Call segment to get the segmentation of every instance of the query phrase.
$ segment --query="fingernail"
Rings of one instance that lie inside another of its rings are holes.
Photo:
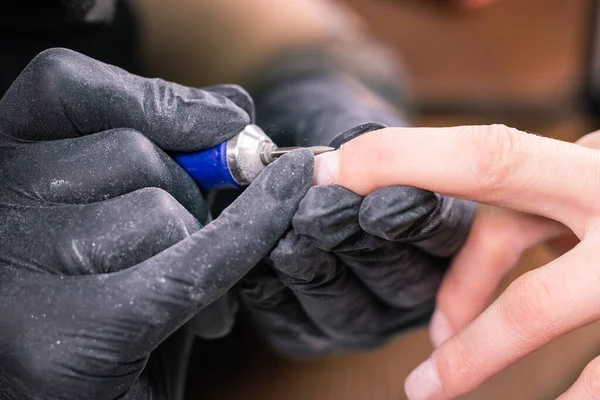
[[[315,163],[313,184],[317,185],[329,185],[336,184],[339,167],[339,151],[338,150],[322,154],[315,157]]]
[[[432,344],[435,348],[439,347],[440,345],[452,335],[452,330],[444,314],[440,310],[436,310],[433,315],[431,320],[429,329],[430,333],[430,337]]]
[[[430,358],[414,369],[405,381],[405,391],[409,400],[428,400],[433,398],[441,389],[441,382],[432,358]]]

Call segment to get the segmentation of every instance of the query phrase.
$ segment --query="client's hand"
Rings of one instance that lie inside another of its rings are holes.
[[[519,278],[471,324],[442,344],[407,380],[406,389],[410,399],[442,399],[453,398],[470,391],[517,360],[566,333],[600,318],[600,298],[597,294],[597,260],[600,255],[599,152],[582,146],[535,136],[502,126],[427,129],[388,129],[372,132],[349,142],[339,151],[318,157],[316,180],[319,184],[337,183],[363,195],[386,185],[411,185],[442,193],[539,215],[553,220],[521,215],[505,210],[481,210],[468,240],[447,277],[438,301],[439,313],[434,324],[435,340],[439,342],[472,320],[480,311],[503,275],[524,249],[540,241],[557,237],[563,250],[569,249],[569,242],[581,242],[554,261]],[[563,395],[563,399],[582,399],[598,392],[599,361],[595,360],[586,369],[578,381]],[[598,137],[594,133],[579,143],[597,148]],[[563,235],[570,230],[576,235],[576,240]],[[444,329],[440,315],[445,315],[447,325]]]

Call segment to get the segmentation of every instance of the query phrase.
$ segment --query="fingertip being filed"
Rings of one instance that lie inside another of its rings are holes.
[[[314,185],[332,185],[336,183],[338,177],[340,157],[340,151],[338,150],[316,156],[314,162],[314,177],[313,181]]]
[[[394,163],[397,163],[398,155],[394,150],[398,148],[398,142],[394,136],[395,131],[390,128],[385,128],[366,133],[344,144],[337,151],[323,154],[317,167],[316,180],[318,184],[334,184],[342,186],[360,195],[364,196],[381,187],[396,184],[391,177],[386,177],[387,171],[396,169]]]
[[[279,235],[284,231],[291,222],[292,217],[297,210],[300,202],[312,185],[312,179],[314,171],[314,157],[311,151],[307,149],[301,149],[290,153],[283,156],[270,165],[260,174],[237,200],[224,211],[225,215],[233,214],[237,220],[241,216],[249,216],[249,209],[257,213],[256,218],[262,221]]]

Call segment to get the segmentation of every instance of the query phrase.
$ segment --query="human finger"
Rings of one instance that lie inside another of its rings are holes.
[[[199,311],[222,296],[260,261],[278,241],[288,227],[300,201],[312,183],[313,157],[309,150],[300,150],[282,157],[271,165],[245,190],[243,194],[216,219],[199,231],[151,258],[130,268],[104,276],[98,294],[124,306],[116,314],[111,312],[106,318],[137,321],[140,325],[135,337],[130,337],[132,355],[143,353],[152,349]]]
[[[600,357],[596,357],[586,366],[577,380],[566,392],[559,396],[557,400],[595,400],[599,398],[600,394]]]
[[[289,357],[300,359],[322,354],[331,351],[332,343],[330,339],[316,327],[294,295],[290,288],[286,287],[283,283],[267,265],[260,264],[244,277],[238,286],[238,295],[253,324],[259,328],[264,334],[265,339],[275,350]]]
[[[0,129],[4,135],[20,140],[49,140],[70,138],[117,128],[130,128],[142,132],[161,148],[168,151],[193,151],[213,146],[226,140],[238,133],[250,122],[250,114],[243,108],[253,108],[250,96],[239,87],[227,86],[225,95],[219,94],[214,88],[210,91],[187,87],[159,79],[149,79],[131,74],[121,69],[98,61],[70,50],[57,48],[44,51],[34,58],[14,82],[0,102]],[[233,100],[243,98],[239,106]]]
[[[90,204],[66,205],[52,211],[62,227],[52,244],[54,251],[50,252],[59,258],[52,264],[60,266],[61,272],[67,276],[113,273],[130,267],[148,259],[200,230],[203,225],[168,192],[156,187],[148,187],[114,198]],[[232,296],[224,295],[199,313],[190,325],[196,335],[206,338],[221,337],[231,329],[236,308]]]
[[[543,267],[520,277],[479,317],[465,329],[443,343],[430,358],[409,375],[404,386],[410,400],[440,399],[453,398],[470,391],[517,360],[564,334],[597,319],[600,315],[600,300],[596,294],[597,288],[596,280],[589,278],[597,268],[595,261],[599,238],[590,238],[583,241],[571,251]]]
[[[201,228],[201,224],[169,193],[159,188],[149,187],[111,199],[90,204],[78,205],[66,205],[53,211],[61,221],[62,228],[53,242],[58,258],[58,264],[65,268],[64,275],[79,275],[111,273],[125,269],[148,259],[193,234]]]
[[[418,248],[436,257],[449,257],[455,254],[465,241],[473,216],[476,205],[471,202],[451,198],[413,187],[403,186],[392,186],[379,189],[366,196],[362,202],[359,213],[359,220],[361,228],[370,233],[386,240],[409,244]]]
[[[548,247],[557,257],[572,249],[580,241],[576,236],[562,225],[550,220],[501,208],[480,207],[468,240],[453,262],[443,281],[438,294],[437,308],[430,325],[430,335],[433,345],[437,346],[469,323],[484,310],[506,274],[517,262],[523,252],[535,244],[546,242]],[[584,136],[575,143],[590,148],[600,148],[600,132],[595,132]]]
[[[568,226],[580,237],[586,225],[594,222],[589,220],[590,211],[598,210],[598,203],[600,160],[596,151],[573,144],[536,136],[500,125],[444,128],[390,128],[368,133],[347,143],[338,151],[317,156],[315,180],[318,184],[340,184],[359,194],[366,194],[380,187],[392,185],[406,185],[419,187],[436,192],[542,215],[562,222]]]
[[[587,134],[578,139],[575,143],[582,146],[591,148],[598,149],[600,148],[600,130],[599,130]]]
[[[283,237],[270,255],[270,259],[279,278],[290,290],[317,328],[345,348],[361,346],[365,348],[379,344],[393,334],[422,322],[422,317],[429,314],[434,301],[435,290],[431,286],[438,285],[441,274],[425,276],[427,272],[417,271],[414,275],[425,278],[413,287],[396,294],[395,302],[411,306],[400,310],[381,300],[358,279],[354,271],[338,260],[338,252],[328,252],[319,247],[312,238],[292,230]]]
[[[429,331],[432,342],[436,348],[444,341],[472,321],[486,308],[505,275],[514,267],[525,250],[536,244],[557,236],[566,229],[562,224],[541,217],[515,212],[511,210],[492,207],[481,206],[478,210],[466,242],[455,258],[444,278],[438,292],[436,311],[433,315]]]
[[[310,240],[298,237],[284,261],[277,263],[282,273],[294,275],[309,296],[319,299],[323,298],[318,292],[324,290],[330,292],[337,286],[341,298],[346,298],[345,302],[364,303],[366,309],[375,307],[367,305],[373,296],[394,307],[409,308],[432,299],[441,280],[443,268],[446,263],[407,243],[398,243],[364,232],[359,222],[363,198],[340,186],[318,186],[311,188],[301,203],[293,221],[294,231]],[[404,217],[395,215],[395,221],[399,223],[396,231],[413,230],[416,242],[420,233],[419,227],[428,211],[437,206],[437,201],[423,202],[422,210],[416,204],[425,197],[430,197],[427,192],[414,188],[402,188],[396,187],[373,192],[374,197],[380,195],[386,198],[389,194],[396,202],[405,205],[394,211],[406,211]],[[308,247],[307,252],[318,252],[309,256],[324,261],[319,267],[309,262],[298,263],[296,253],[301,253],[302,243]],[[345,303],[340,303],[341,311],[329,306],[333,313],[347,314]],[[325,261],[324,255],[319,255],[319,251],[332,252],[330,264]],[[357,298],[352,300],[348,298],[349,293],[355,293]],[[375,221],[369,219],[369,226],[375,229],[371,223]],[[324,273],[328,267],[332,269],[330,273]],[[341,279],[345,274],[349,274],[347,279]],[[346,328],[351,323],[345,323]]]
[[[546,245],[552,252],[557,257],[565,253],[570,250],[578,244],[581,240],[572,232],[565,232],[565,233],[548,241]],[[575,142],[576,144],[594,149],[600,149],[600,131],[595,131],[584,136]]]
[[[88,136],[47,142],[30,143],[21,147],[18,158],[14,158],[13,173],[9,178],[17,184],[29,191],[33,197],[40,197],[46,201],[61,203],[92,203],[115,197],[147,187],[161,188],[168,192],[197,218],[203,218],[206,211],[200,190],[191,177],[170,157],[144,135],[132,129],[115,129]]]

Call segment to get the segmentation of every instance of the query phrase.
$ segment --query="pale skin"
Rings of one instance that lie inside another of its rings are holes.
[[[340,184],[362,195],[386,185],[411,185],[489,205],[480,207],[468,240],[451,267],[441,287],[436,312],[430,330],[432,341],[437,347],[431,356],[408,377],[405,387],[410,400],[450,399],[469,392],[519,359],[572,330],[600,319],[600,297],[598,293],[598,262],[600,252],[600,132],[589,134],[574,144],[537,136],[500,125],[444,128],[391,128],[369,133],[346,144],[338,151],[317,157],[316,184]],[[560,256],[548,264],[523,275],[511,284],[497,300],[488,305],[503,276],[514,266],[521,253],[529,247],[548,240]],[[574,385],[563,394],[559,399],[597,399],[600,395],[600,357],[588,365]]]

